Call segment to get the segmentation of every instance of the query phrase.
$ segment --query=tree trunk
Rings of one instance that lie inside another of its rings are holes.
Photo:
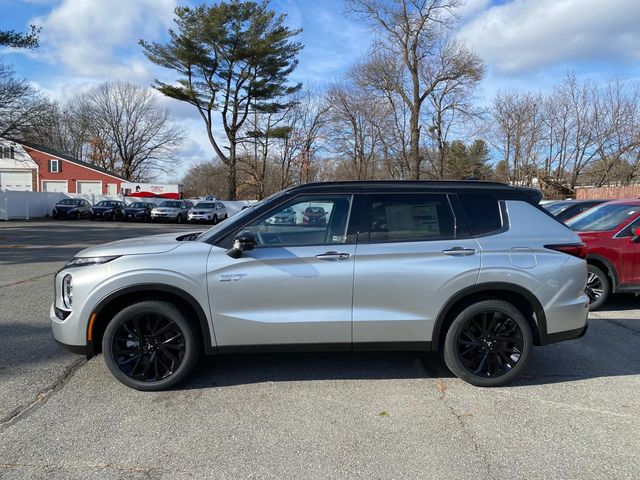
[[[236,144],[235,139],[230,139],[230,150],[228,166],[229,171],[228,180],[228,200],[232,201],[236,200],[237,178],[237,169],[236,148]]]
[[[420,136],[419,113],[418,111],[412,111],[410,117],[410,153],[409,151],[411,174],[411,179],[416,180],[420,180],[420,166],[421,162],[420,159],[419,144]]]

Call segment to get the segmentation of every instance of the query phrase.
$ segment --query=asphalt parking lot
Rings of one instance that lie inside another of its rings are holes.
[[[527,373],[512,386],[481,390],[450,376],[436,356],[413,353],[321,354],[282,354],[204,358],[186,383],[171,392],[144,393],[125,388],[109,374],[100,355],[88,361],[60,349],[51,337],[48,320],[53,274],[81,248],[113,240],[149,234],[199,229],[192,226],[114,223],[33,221],[0,223],[0,478],[152,478],[156,479],[241,478],[299,479],[304,478],[464,478],[640,478],[640,300],[633,296],[619,296],[591,317],[589,332],[582,339],[535,349]]]

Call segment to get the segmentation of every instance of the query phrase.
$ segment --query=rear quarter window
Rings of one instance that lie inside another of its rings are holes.
[[[493,196],[489,194],[473,193],[463,193],[458,195],[469,224],[471,231],[474,236],[479,236],[484,235],[501,230],[503,226],[503,221],[500,206],[498,200]]]

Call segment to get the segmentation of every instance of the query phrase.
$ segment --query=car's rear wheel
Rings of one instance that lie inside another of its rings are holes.
[[[487,387],[501,386],[512,381],[519,376],[526,367],[533,348],[533,338],[531,328],[522,313],[509,302],[493,299],[477,302],[462,310],[453,321],[445,337],[444,356],[446,365],[456,376],[473,385]]]
[[[587,281],[585,291],[589,298],[589,310],[593,311],[601,307],[606,301],[610,293],[610,285],[606,273],[599,268],[589,263],[588,268]]]
[[[143,301],[127,307],[118,313],[108,325],[105,331],[102,344],[106,364],[114,376],[125,385],[138,390],[153,391],[166,389],[182,381],[194,367],[200,355],[200,340],[197,331],[189,320],[171,303],[159,301]]]

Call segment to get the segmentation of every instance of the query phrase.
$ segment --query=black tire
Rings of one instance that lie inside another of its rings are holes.
[[[95,221],[96,220],[95,216],[91,215],[90,218],[91,221]]]
[[[182,214],[178,214],[176,218],[176,223],[178,224],[182,224],[183,222],[182,218]]]
[[[212,222],[215,226],[218,222],[218,218],[217,215],[214,215],[212,221]]]
[[[607,274],[597,267],[589,263],[588,270],[587,282],[585,291],[589,298],[589,310],[592,311],[599,309],[607,300],[610,293],[610,284]]]
[[[81,218],[81,213],[78,211],[76,214],[76,220],[80,220]]]
[[[110,371],[120,382],[134,389],[145,391],[157,391],[166,389],[179,383],[189,374],[196,364],[201,354],[201,341],[199,333],[193,325],[173,303],[159,301],[143,301],[127,307],[120,311],[106,327],[102,343],[105,362]],[[140,346],[140,342],[145,342],[144,347]]]
[[[227,220],[228,219],[228,215],[226,214],[225,213],[224,220]]]
[[[477,302],[467,307],[458,314],[447,331],[444,348],[444,359],[447,366],[457,377],[475,386],[494,387],[509,383],[519,376],[527,366],[533,347],[533,337],[530,325],[520,311],[508,302],[495,299],[490,299]]]

